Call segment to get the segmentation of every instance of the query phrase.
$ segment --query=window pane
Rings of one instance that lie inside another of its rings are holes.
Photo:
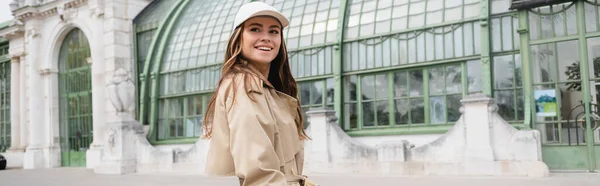
[[[311,104],[314,105],[323,104],[323,81],[316,81],[312,83],[311,88]]]
[[[363,100],[370,100],[375,98],[376,87],[375,82],[374,76],[370,75],[368,76],[363,76],[361,79],[361,87]]]
[[[425,122],[424,107],[424,100],[422,99],[412,99],[410,100],[410,104],[411,112],[410,110],[411,118],[411,123],[416,124]]]
[[[408,96],[408,85],[407,81],[408,81],[406,72],[399,72],[394,74],[394,93],[395,97],[403,97]]]
[[[511,1],[507,0],[491,0],[491,4],[492,14],[495,14],[507,12],[509,11],[509,8],[511,4]]]
[[[421,70],[414,70],[416,71],[411,71],[409,74],[410,93],[411,96],[416,96],[423,95],[423,74]]]
[[[396,124],[408,124],[409,122],[409,107],[410,109],[409,101],[406,99],[402,99],[398,100],[395,100],[395,119]]]
[[[517,94],[517,98],[516,96],[517,108],[516,106],[517,112],[517,120],[524,120],[524,112],[525,114],[524,107],[524,100],[523,93],[522,89],[518,89],[516,90]]]
[[[389,117],[390,114],[389,109],[389,105],[387,100],[383,101],[380,101],[376,102],[377,116],[377,124],[381,126],[382,125],[388,125],[390,124]]]
[[[515,96],[513,90],[506,90],[504,91],[495,91],[495,99],[498,105],[498,112],[502,118],[509,121],[514,120],[515,120],[515,110],[514,100]]]
[[[334,96],[334,91],[335,83],[333,78],[328,78],[326,81],[326,92],[325,90],[326,96],[326,104],[333,104],[334,102],[335,97]]]
[[[531,46],[531,51],[532,55],[531,56],[533,64],[533,77],[534,83],[549,82],[554,82],[556,79],[554,71],[556,67],[555,60],[555,52],[553,44],[542,44],[540,45],[535,45]]]
[[[363,109],[362,107],[363,126],[374,126],[374,104],[371,102],[364,102],[362,103]]]
[[[514,86],[514,74],[510,72],[515,72],[514,67],[515,63],[513,59],[513,55],[507,55],[505,56],[497,56],[493,58],[494,62],[493,61],[494,67],[494,83],[496,88],[509,88]]]
[[[511,27],[513,26],[512,20],[513,20],[511,16],[507,16],[502,18],[502,30],[503,50],[505,51],[514,49],[513,48],[513,38],[512,34],[515,32],[512,30],[516,30],[516,29]]]
[[[345,85],[344,90],[345,94],[344,95],[344,99],[346,102],[349,101],[356,101],[357,87],[357,77],[355,76],[346,76],[345,79],[344,83]]]
[[[558,59],[559,79],[562,83],[562,81],[573,80],[580,80],[579,65],[579,58],[578,45],[578,41],[567,41],[565,42],[560,42],[556,44],[556,49],[558,52]]]
[[[311,87],[312,83],[308,82],[302,82],[304,83],[300,83],[300,104],[303,105],[309,105],[310,103],[310,95]]]
[[[462,92],[462,69],[460,65],[451,65],[453,66],[448,66],[447,65],[445,75],[446,73],[446,92],[449,93],[457,93]]]
[[[378,74],[380,75],[376,75],[376,83],[375,81],[376,86],[375,88],[377,96],[376,99],[385,99],[389,97],[388,92],[388,79],[387,74]]]
[[[444,91],[444,69],[440,67],[436,68],[430,68],[428,72],[429,72],[429,86],[430,94],[442,94]]]
[[[447,109],[448,118],[448,122],[455,122],[460,118],[461,114],[459,110],[460,110],[461,105],[460,100],[462,99],[462,95],[461,94],[458,94],[454,95],[449,95],[447,98],[447,103],[448,111]]]
[[[590,71],[590,78],[596,78],[600,77],[600,38],[591,38],[587,40],[588,48],[588,56]]]
[[[445,111],[446,105],[444,96],[436,96],[434,97],[430,97],[430,119],[432,124],[442,124],[446,122]]]
[[[480,60],[473,60],[475,61],[471,61],[467,62],[468,84],[468,91],[471,92],[477,92],[482,90],[482,66]]]
[[[345,109],[344,107],[345,115],[344,113],[346,123],[348,123],[351,129],[357,128],[358,126],[358,119],[356,103],[351,103],[349,104],[345,104]]]
[[[515,81],[517,85],[517,87],[521,87],[522,85],[522,80],[523,82],[522,75],[522,71],[521,58],[520,54],[515,54]]]

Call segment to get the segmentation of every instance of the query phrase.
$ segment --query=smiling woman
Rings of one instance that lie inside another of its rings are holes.
[[[211,138],[206,167],[206,172],[213,175],[230,176],[238,176],[242,186],[259,185],[304,185],[304,177],[296,175],[302,173],[304,165],[304,150],[303,140],[308,138],[304,132],[302,112],[297,96],[297,84],[291,73],[282,31],[288,24],[288,19],[277,10],[269,5],[261,2],[252,2],[242,6],[235,17],[233,33],[229,39],[221,76],[215,92],[208,106],[204,120],[204,138]]]

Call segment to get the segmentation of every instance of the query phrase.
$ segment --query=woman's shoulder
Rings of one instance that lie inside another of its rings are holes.
[[[248,92],[252,91],[261,92],[262,84],[263,84],[262,80],[258,77],[254,75],[246,73],[238,72],[240,73],[232,73],[225,76],[224,76],[220,86],[222,90],[228,90],[232,88],[236,88],[236,92],[244,90],[244,91]],[[225,91],[228,92],[230,91]]]

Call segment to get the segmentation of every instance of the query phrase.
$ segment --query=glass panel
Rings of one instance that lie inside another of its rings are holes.
[[[445,111],[446,106],[445,104],[445,100],[444,96],[433,96],[435,97],[430,97],[430,118],[431,124],[442,124],[446,122]]]
[[[509,88],[514,86],[514,73],[506,73],[515,71],[514,68],[515,63],[513,59],[513,55],[507,55],[505,56],[497,56],[493,58],[494,62],[494,80],[495,88]]]
[[[382,125],[389,125],[390,123],[389,119],[390,115],[389,108],[389,103],[386,99],[385,101],[377,101],[375,107],[376,105],[377,115],[377,124],[381,126]]]
[[[474,61],[471,61],[467,62],[467,67],[468,79],[467,77],[468,85],[468,91],[471,92],[478,92],[482,90],[482,65],[479,59]]]
[[[408,81],[406,72],[399,72],[394,74],[394,93],[395,97],[404,97],[408,96],[408,93],[409,89],[407,81]]]
[[[512,17],[508,16],[502,18],[502,33],[503,47],[502,47],[504,51],[511,50],[513,49],[513,35],[515,28],[512,28],[513,25],[512,20],[513,20]]]
[[[457,93],[462,92],[462,69],[460,65],[453,65],[451,66],[447,66],[445,70],[445,75],[446,83],[445,81],[446,87],[446,92],[449,93]]]
[[[346,120],[344,121],[349,124],[350,128],[353,129],[358,127],[358,119],[356,103],[351,103],[349,104],[345,104],[345,108],[344,109],[345,113],[344,115]]]
[[[454,31],[454,36],[453,40],[454,44],[455,57],[460,57],[464,56],[463,47],[464,43],[463,36],[463,26],[459,27]],[[429,44],[428,46],[430,46]]]
[[[505,0],[491,0],[491,13],[493,14],[497,14],[501,13],[508,12],[511,4],[511,1]]]
[[[568,35],[573,35],[577,34],[577,27],[576,22],[577,24],[576,6],[573,6],[566,11],[567,17],[566,24],[567,22],[567,27]]]
[[[524,100],[523,93],[522,89],[516,89],[517,95],[516,99],[517,105],[517,120],[524,120],[524,113],[525,115],[524,106]]]
[[[591,38],[587,40],[588,48],[588,56],[590,71],[589,70],[590,78],[596,78],[600,77],[600,38]]]
[[[406,99],[402,99],[398,100],[395,100],[395,119],[396,124],[408,124],[409,122],[409,107],[410,109],[409,101]]]
[[[431,68],[428,70],[429,76],[429,88],[430,94],[435,95],[444,93],[445,82],[444,81],[444,70],[441,66],[437,68]]]
[[[335,97],[334,94],[335,83],[333,78],[328,78],[326,81],[326,92],[325,90],[326,96],[326,104],[333,104],[334,102]]]
[[[363,106],[362,108],[363,126],[374,126],[375,119],[374,116],[374,106],[373,102],[363,102],[362,105]]]
[[[597,6],[585,3],[585,19],[586,31],[589,32],[595,32],[597,29],[597,25],[596,14]]]
[[[535,45],[531,46],[531,56],[533,64],[533,77],[534,83],[545,82],[552,82],[556,80],[555,71],[555,53],[554,44],[542,44],[540,45]]]
[[[416,124],[425,122],[424,107],[424,100],[422,99],[411,99],[410,102],[410,106],[411,110],[410,113],[411,119],[411,123]]]
[[[420,70],[416,70],[414,71],[410,71],[409,74],[409,80],[410,92],[410,96],[416,96],[423,95],[423,72]]]
[[[312,83],[311,90],[311,99],[310,103],[314,105],[319,104],[324,104],[323,95],[323,81],[316,81]]]
[[[373,75],[368,75],[370,76],[362,76],[361,79],[361,87],[362,93],[361,97],[363,97],[363,100],[370,100],[375,98],[376,87],[375,80]]]
[[[502,91],[495,91],[495,96],[494,96],[498,106],[498,112],[501,117],[508,121],[515,120],[515,111],[514,109],[516,108],[514,104],[515,98],[515,94],[513,90],[506,90]]]
[[[558,52],[558,68],[559,70],[558,75],[561,82],[569,80],[580,80],[579,65],[579,58],[578,45],[578,41],[568,41],[556,43],[556,49]]]
[[[301,105],[308,105],[310,104],[310,100],[311,82],[304,82],[300,83],[300,96],[299,94],[300,99],[300,101],[299,99]]]
[[[389,87],[387,74],[380,74],[376,75],[375,83],[376,87],[373,89],[376,90],[376,99],[381,100],[381,99],[385,99],[389,97],[388,92],[389,94],[388,87]]]
[[[448,118],[448,122],[455,122],[460,118],[461,114],[459,110],[460,110],[461,105],[460,100],[462,99],[462,95],[461,94],[457,94],[455,95],[451,95],[447,96],[447,103],[448,111],[447,109]]]
[[[356,101],[357,93],[357,77],[355,76],[346,76],[344,82],[344,93],[345,91],[344,97],[346,102],[349,101]]]

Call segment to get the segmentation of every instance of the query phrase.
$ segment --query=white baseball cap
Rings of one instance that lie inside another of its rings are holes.
[[[240,25],[247,20],[253,17],[258,16],[271,16],[278,20],[282,24],[282,28],[285,28],[289,23],[288,19],[275,8],[265,3],[261,2],[253,2],[242,5],[238,11],[235,17],[233,26],[232,30],[234,30]]]

